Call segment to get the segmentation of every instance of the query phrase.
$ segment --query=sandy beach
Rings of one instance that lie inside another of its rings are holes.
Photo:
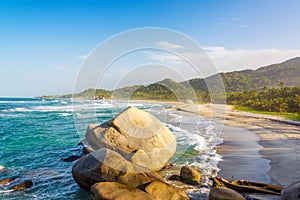
[[[238,179],[245,179],[276,184],[284,187],[296,181],[300,181],[300,123],[287,120],[277,117],[242,112],[233,110],[232,106],[208,104],[200,105],[184,105],[175,106],[175,108],[183,111],[198,114],[206,118],[214,120],[218,125],[217,131],[220,131],[220,137],[224,138],[224,143],[219,146],[217,150],[219,154],[223,156],[223,160],[219,164],[220,171],[219,176],[229,180]]]

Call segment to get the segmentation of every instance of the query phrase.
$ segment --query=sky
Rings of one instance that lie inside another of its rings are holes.
[[[225,72],[246,69],[256,69],[263,66],[283,61],[300,55],[300,0],[229,0],[225,1],[217,0],[206,1],[196,0],[125,0],[121,1],[111,0],[0,0],[0,96],[22,96],[26,97],[53,94],[63,94],[72,93],[81,70],[88,61],[90,55],[104,42],[125,31],[147,27],[156,27],[174,31],[198,43],[204,50],[215,66],[214,72]],[[107,89],[159,80],[167,77],[171,70],[176,71],[175,75],[170,77],[178,81],[198,76],[181,58],[169,52],[154,50],[142,50],[138,52],[132,52],[123,56],[111,64],[98,80],[97,86]],[[182,45],[167,39],[154,42],[158,48],[181,49]],[[86,87],[95,87],[95,85],[86,85]],[[204,72],[203,76],[212,75]],[[114,51],[112,46],[108,51]],[[124,44],[130,42],[125,39]],[[122,40],[119,45],[124,45]],[[101,55],[97,56],[101,60]]]

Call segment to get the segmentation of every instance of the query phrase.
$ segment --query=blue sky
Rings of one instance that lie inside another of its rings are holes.
[[[171,29],[181,32],[197,41],[207,52],[220,71],[231,71],[249,68],[254,69],[258,67],[282,61],[300,55],[300,16],[299,12],[300,6],[300,1],[296,0],[260,0],[220,1],[146,0],[127,1],[99,0],[95,1],[87,0],[35,0],[0,0],[0,96],[34,96],[46,94],[59,94],[72,93],[74,83],[84,57],[100,43],[112,36],[126,30],[145,27],[159,27]],[[120,64],[116,70],[121,68]]]

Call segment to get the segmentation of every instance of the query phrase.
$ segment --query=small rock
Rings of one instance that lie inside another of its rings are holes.
[[[80,156],[77,156],[74,155],[70,156],[66,158],[62,158],[61,160],[65,162],[72,162],[80,158]]]
[[[25,180],[25,181],[19,184],[15,185],[12,187],[11,186],[11,190],[16,191],[22,190],[28,188],[32,187],[33,186],[33,182],[30,180]]]
[[[152,181],[145,189],[145,191],[153,197],[153,199],[164,200],[189,200],[189,198],[186,193],[181,190],[180,189],[162,182],[160,181]]]
[[[82,153],[83,151],[83,155],[84,155],[94,152],[94,148],[93,150],[92,148],[87,146],[83,146]]]
[[[210,190],[209,199],[210,200],[246,200],[245,198],[235,191],[231,189],[222,187],[215,187]]]
[[[101,182],[95,184],[91,187],[91,191],[93,200],[103,200],[101,199],[110,200],[126,200],[130,199],[143,200],[151,200],[153,199],[150,195],[143,191],[139,189],[122,184],[114,182]]]
[[[282,200],[300,200],[300,181],[299,181],[297,182],[296,182],[283,189],[281,193]]]
[[[183,166],[181,169],[180,174],[181,178],[185,181],[184,182],[191,184],[196,185],[198,184],[199,185],[201,181],[201,177],[200,173],[196,170],[189,166]]]
[[[12,178],[5,178],[0,180],[0,185],[4,185],[9,183],[15,180],[17,178],[13,177],[10,177]]]

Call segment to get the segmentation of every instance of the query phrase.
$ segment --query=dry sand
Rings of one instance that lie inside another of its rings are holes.
[[[237,111],[232,110],[232,106],[211,104],[198,105],[190,104],[181,104],[174,107],[183,111],[194,113],[213,120],[217,123],[219,127],[218,131],[222,133],[221,137],[224,139],[224,143],[218,147],[218,153],[223,156],[223,160],[219,164],[220,171],[219,176],[228,179],[246,179],[254,181],[267,182],[282,186],[286,186],[296,181],[300,181],[300,123],[280,118]]]

